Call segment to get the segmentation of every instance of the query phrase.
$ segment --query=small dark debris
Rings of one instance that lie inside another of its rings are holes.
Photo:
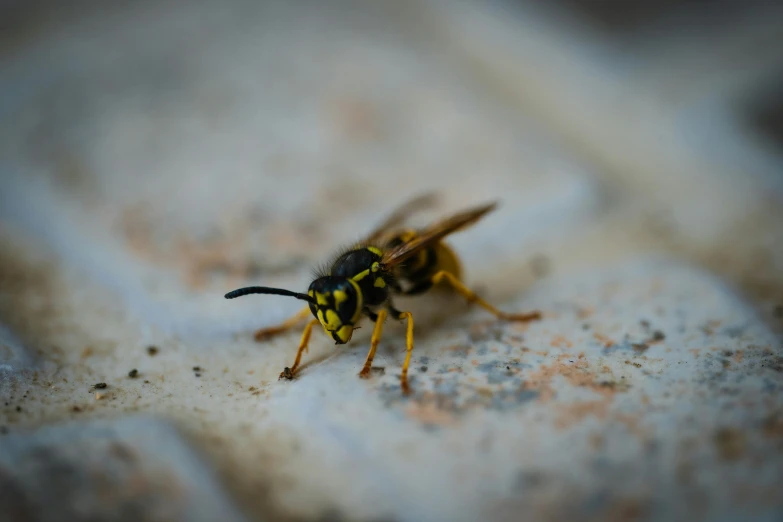
[[[148,380],[144,380],[145,385],[146,384],[148,384],[151,382]]]
[[[598,384],[602,387],[612,389],[616,388],[617,384],[616,382],[604,381],[603,381]]]
[[[138,371],[137,369],[133,369],[129,371],[128,376],[128,377],[132,378],[136,378],[137,377],[139,372]]]
[[[195,377],[200,377],[201,375],[201,373],[195,373]]]
[[[655,341],[661,341],[665,339],[665,334],[660,330],[655,330],[652,335],[652,340]]]
[[[5,402],[5,406],[9,406],[9,402]]]
[[[730,350],[724,350],[722,353],[723,356],[726,357],[731,357],[735,354]]]
[[[535,488],[544,484],[548,480],[542,471],[521,471],[518,475],[516,481],[518,487],[526,489],[529,488]]]
[[[98,383],[97,382],[94,386],[95,389],[106,389],[108,385],[106,383],[102,382]]]
[[[644,343],[636,343],[632,344],[632,349],[636,352],[642,353],[649,349],[649,345],[648,345]]]
[[[159,352],[159,348],[153,345],[151,345],[147,347],[147,352],[149,356],[154,356]]]
[[[192,368],[194,372],[201,372],[202,370],[200,366],[195,366]]]
[[[531,271],[536,278],[542,278],[546,276],[550,273],[551,269],[551,263],[550,259],[546,255],[538,254],[531,259],[530,262]]]
[[[511,370],[510,366],[507,365],[506,368],[507,370]]]
[[[582,324],[582,329],[584,330],[588,330],[590,329],[590,325],[586,323]]]
[[[721,361],[723,368],[728,368],[730,365],[731,364],[730,361],[726,360],[727,359],[722,359]]]
[[[81,412],[82,410],[82,408],[76,405],[72,406],[72,411],[75,412]]]
[[[714,443],[719,454],[724,460],[737,460],[744,454],[745,439],[744,434],[740,431],[730,428],[724,428],[717,431],[714,436]]]
[[[770,360],[765,361],[761,363],[761,366],[772,370],[778,372],[783,372],[783,357],[775,357]]]
[[[16,409],[17,412],[21,412],[22,410],[21,406],[17,406]]]
[[[385,367],[377,367],[373,366],[372,368],[371,366],[371,372],[375,373],[379,375],[385,375]]]
[[[127,446],[117,443],[113,443],[109,448],[111,454],[115,456],[119,459],[126,462],[130,462],[135,459],[135,455],[133,451]]]
[[[420,371],[423,373],[426,373],[428,369],[428,366],[424,365],[420,367]]]
[[[641,319],[640,324],[644,329],[649,329],[650,327],[650,322],[646,320],[642,320]]]
[[[632,365],[637,368],[641,368],[643,366],[639,363],[633,362],[629,360],[625,360],[625,363],[628,364]]]
[[[774,413],[766,417],[763,421],[762,428],[766,436],[774,436],[777,434],[783,435],[783,416],[779,413]]]

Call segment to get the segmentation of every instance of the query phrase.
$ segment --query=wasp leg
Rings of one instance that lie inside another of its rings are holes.
[[[401,312],[394,307],[391,300],[387,300],[387,307],[392,316],[399,320],[406,320],[406,357],[402,367],[401,382],[403,393],[408,394],[410,391],[407,378],[408,369],[413,348],[413,318],[411,312]]]
[[[406,356],[402,367],[401,380],[401,387],[404,394],[410,393],[410,389],[408,384],[407,375],[413,347],[413,330],[414,324],[412,314],[411,312],[401,312],[390,306],[390,310],[395,316],[399,320],[407,319],[406,330]]]
[[[275,336],[281,333],[288,331],[310,315],[310,311],[309,307],[306,307],[290,318],[275,326],[260,329],[255,332],[254,337],[256,341],[261,341]]]
[[[311,335],[313,327],[320,323],[316,318],[307,323],[301,337],[300,343],[294,363],[291,368],[286,367],[279,377],[279,379],[286,379],[290,380],[293,379],[295,373],[300,363],[303,352],[308,351],[308,345]]]
[[[384,322],[388,313],[384,308],[377,313],[375,324],[371,340],[371,346],[363,367],[359,374],[360,378],[369,378],[371,373],[371,367],[382,332]]]
[[[445,280],[455,290],[459,293],[470,303],[475,303],[502,320],[527,322],[541,319],[541,313],[537,311],[524,314],[512,314],[501,311],[482,299],[461,282],[452,274],[446,271],[438,271],[428,283],[430,287],[436,285]],[[419,286],[425,286],[423,285],[417,285],[410,290],[417,291]]]

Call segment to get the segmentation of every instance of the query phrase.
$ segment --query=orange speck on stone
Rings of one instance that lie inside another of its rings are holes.
[[[446,410],[439,408],[435,402],[430,400],[421,403],[417,402],[412,404],[407,408],[406,412],[408,416],[424,424],[432,425],[447,426],[456,424],[456,419],[453,414]]]
[[[606,418],[610,401],[603,399],[582,402],[564,405],[558,408],[559,413],[554,423],[556,428],[560,429],[564,429],[581,421],[589,415],[592,415],[600,419]]]
[[[598,333],[596,333],[592,336],[599,342],[602,343],[605,348],[606,348],[610,347],[616,343],[613,340],[608,337]]]
[[[571,348],[573,345],[573,343],[561,335],[556,335],[551,339],[550,346],[560,348],[566,347]]]
[[[596,310],[592,307],[582,307],[578,310],[577,315],[578,319],[584,319],[591,316],[594,312]]]
[[[538,371],[532,372],[526,376],[525,389],[537,390],[539,394],[538,400],[545,403],[552,398],[555,394],[552,382],[558,376],[563,378],[573,386],[588,388],[607,399],[624,390],[602,384],[605,379],[599,379],[597,373],[591,369],[585,354],[581,352],[575,357],[571,354],[560,354],[552,364],[540,367]]]

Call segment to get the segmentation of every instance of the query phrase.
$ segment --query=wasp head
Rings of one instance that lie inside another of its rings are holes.
[[[310,310],[322,325],[327,333],[331,335],[337,344],[344,344],[351,340],[354,327],[360,316],[363,303],[362,293],[357,283],[350,278],[338,276],[325,276],[317,279],[311,284],[308,290],[308,295],[313,299],[310,303]]]

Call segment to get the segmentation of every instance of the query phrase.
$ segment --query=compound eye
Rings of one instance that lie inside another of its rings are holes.
[[[357,297],[357,293],[353,286],[349,283],[339,290],[334,293],[334,305],[342,324],[351,324],[353,319],[356,314],[356,309],[360,304]]]

